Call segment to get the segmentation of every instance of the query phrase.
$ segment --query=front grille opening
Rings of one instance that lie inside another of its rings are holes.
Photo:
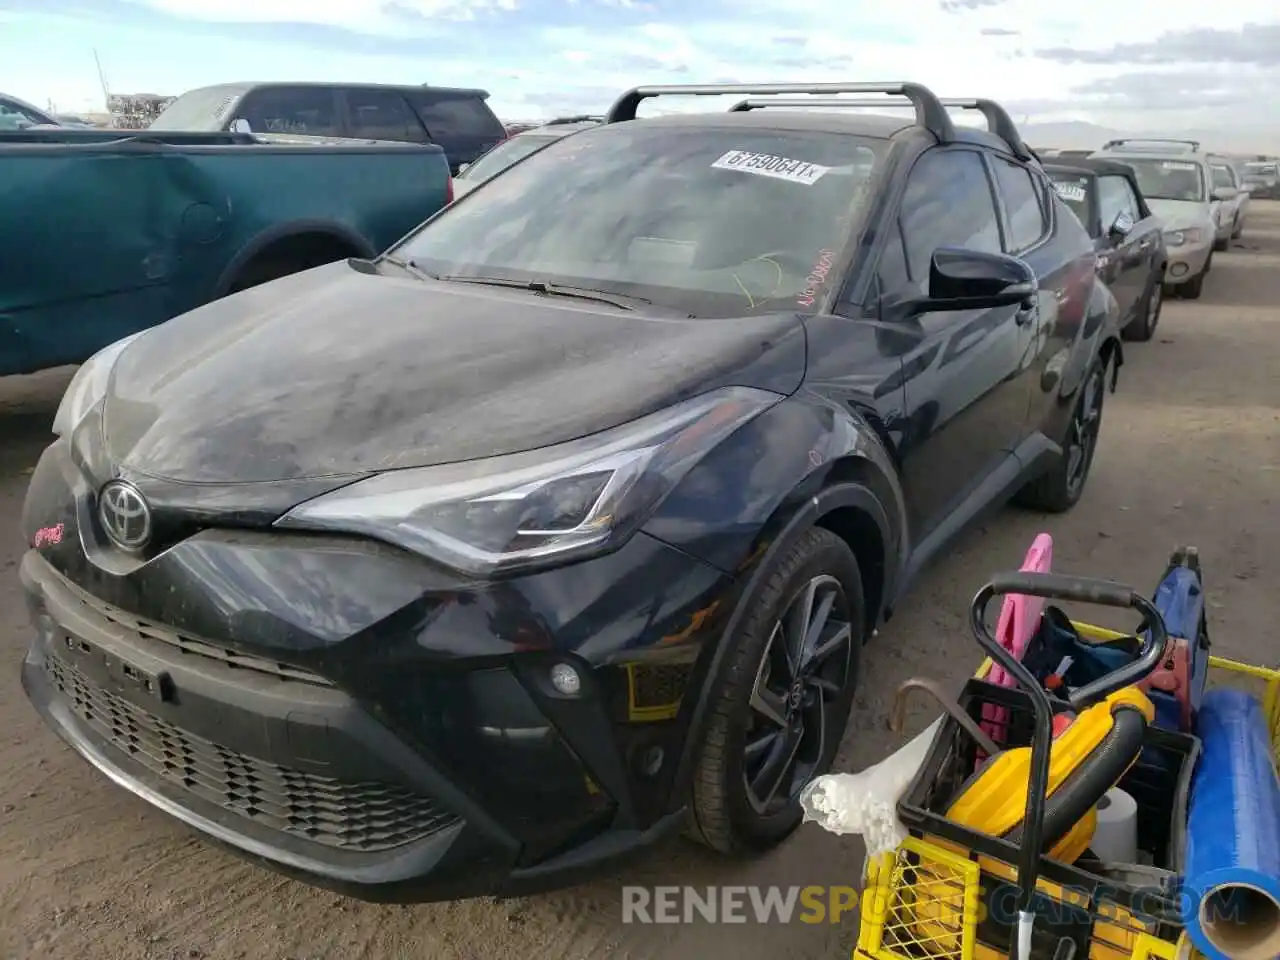
[[[373,782],[345,782],[258,760],[189,733],[92,683],[75,667],[52,654],[46,657],[47,675],[75,714],[114,746],[166,782],[258,824],[332,848],[363,852],[385,850],[427,838],[461,821],[434,801],[398,785]]]

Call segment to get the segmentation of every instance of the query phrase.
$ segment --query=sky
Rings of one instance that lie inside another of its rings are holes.
[[[201,85],[237,80],[327,80],[475,86],[490,90],[492,107],[506,121],[602,110],[624,89],[642,83],[868,80],[917,80],[944,96],[998,98],[1022,122],[1087,121],[1115,129],[1140,131],[1223,130],[1280,142],[1280,11],[1275,0],[1233,0],[1229,3],[1177,0],[633,0],[0,0],[0,91],[68,113],[102,110],[103,95],[94,58],[96,49],[111,92],[176,94]]]

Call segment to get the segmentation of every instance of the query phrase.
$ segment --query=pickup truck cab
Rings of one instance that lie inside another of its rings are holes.
[[[445,156],[438,146],[212,133],[159,134],[154,132],[61,129],[0,133],[0,221],[11,226],[0,233],[0,377],[83,361],[101,348],[220,297],[272,279],[342,259],[374,257],[451,200],[452,185]]]
[[[239,129],[257,133],[359,138],[414,143],[433,143],[443,148],[455,177],[462,165],[472,163],[508,134],[487,103],[489,93],[481,89],[341,83],[253,83],[243,82],[196,88],[178,97],[148,126],[153,131],[231,131]]]

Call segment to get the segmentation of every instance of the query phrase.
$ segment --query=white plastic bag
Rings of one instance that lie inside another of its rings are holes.
[[[929,747],[941,723],[940,717],[910,742],[877,764],[855,774],[831,774],[819,777],[805,788],[800,798],[805,820],[815,822],[828,831],[838,834],[856,834],[862,836],[868,854],[863,866],[864,877],[869,858],[897,849],[908,834],[897,818],[896,805],[926,758]]]

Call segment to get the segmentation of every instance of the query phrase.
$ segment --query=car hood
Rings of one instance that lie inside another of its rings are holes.
[[[112,373],[103,413],[104,438],[112,461],[145,475],[190,483],[261,482],[344,475],[502,455],[566,441],[627,422],[704,390],[733,383],[792,393],[804,378],[805,328],[796,313],[696,320],[492,287],[380,275],[356,260],[303,272],[212,303],[154,328],[123,350]]]
[[[1165,230],[1177,230],[1212,225],[1212,216],[1209,204],[1194,202],[1147,198],[1147,204],[1153,214],[1161,220]]]

